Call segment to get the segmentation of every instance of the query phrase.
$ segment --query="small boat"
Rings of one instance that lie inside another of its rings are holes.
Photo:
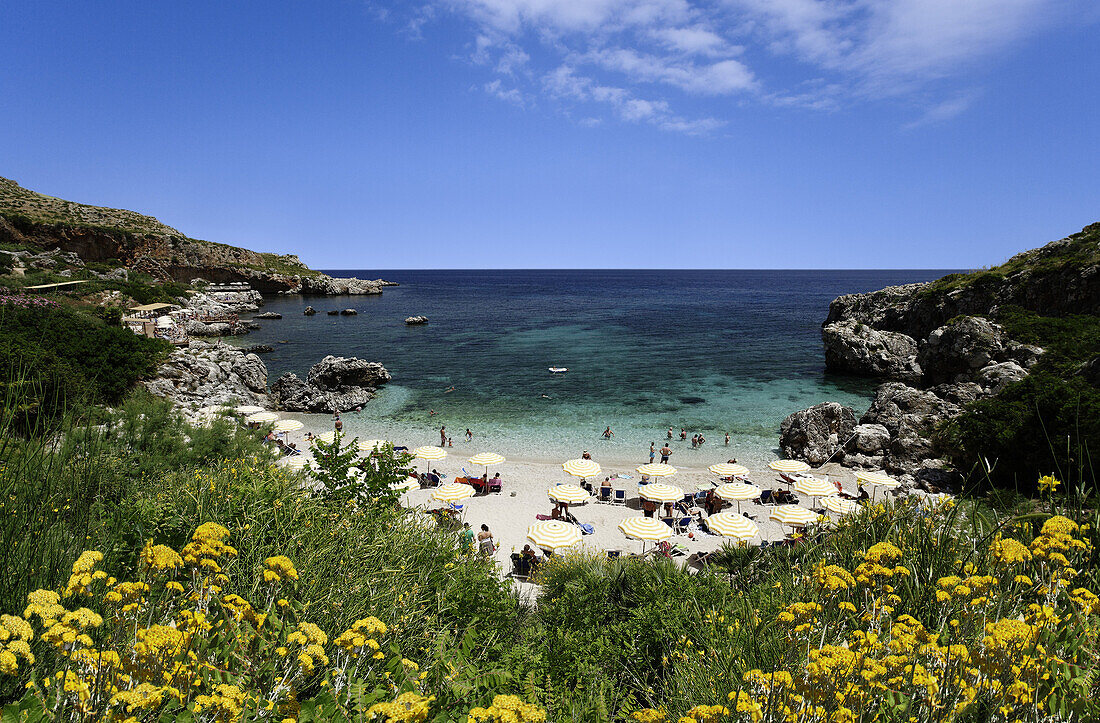
[[[568,368],[560,367],[549,367],[548,369],[550,373],[555,374],[560,373],[564,373],[568,371]]]

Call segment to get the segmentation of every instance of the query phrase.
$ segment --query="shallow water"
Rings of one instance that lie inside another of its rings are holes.
[[[735,457],[748,462],[774,458],[780,421],[791,412],[831,399],[865,411],[872,385],[866,381],[825,373],[820,327],[835,296],[940,277],[947,271],[361,271],[330,272],[401,282],[375,297],[271,297],[263,310],[283,313],[282,320],[262,321],[263,329],[234,341],[242,345],[270,343],[277,351],[264,355],[271,382],[286,370],[304,374],[327,353],[382,361],[394,378],[360,414],[345,413],[345,430],[365,438],[382,437],[413,446],[439,442],[439,426],[445,424],[459,455],[491,449],[516,459],[566,459],[588,449],[599,461],[647,462],[649,442],[662,446],[668,426],[704,435],[708,442],[698,451],[676,438],[672,463],[695,466]],[[292,415],[326,430],[332,422],[322,415]],[[420,314],[430,317],[427,326],[405,326],[404,317]],[[358,316],[329,317],[327,309],[357,308]],[[567,374],[550,375],[549,366],[569,367]],[[307,304],[320,312],[311,318],[301,314]],[[600,437],[606,425],[616,434],[610,441]],[[466,443],[463,433],[470,427],[474,442]],[[732,435],[729,448],[722,444],[727,430]]]

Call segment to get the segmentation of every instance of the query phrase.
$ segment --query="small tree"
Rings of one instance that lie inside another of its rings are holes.
[[[394,488],[396,484],[405,480],[412,472],[409,466],[412,457],[404,453],[397,454],[389,442],[373,451],[367,458],[359,460],[358,438],[353,438],[345,445],[341,445],[344,435],[337,432],[332,443],[328,444],[318,439],[314,439],[312,445],[314,460],[310,471],[323,488],[321,493],[326,499],[343,504],[353,501],[369,504],[396,504],[399,494]]]

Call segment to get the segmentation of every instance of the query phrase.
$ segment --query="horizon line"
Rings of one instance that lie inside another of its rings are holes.
[[[319,268],[313,269],[324,273],[356,271],[504,271],[630,271],[663,272],[688,271],[697,272],[730,271],[775,271],[782,272],[801,271],[840,272],[863,271],[910,271],[958,273],[972,273],[975,269],[899,267],[823,268],[700,268],[678,267],[657,269],[651,268],[605,267],[500,267],[493,268],[485,267],[421,268],[409,267],[405,268]]]

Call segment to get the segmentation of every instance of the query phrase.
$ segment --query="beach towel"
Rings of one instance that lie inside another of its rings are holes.
[[[543,521],[547,520],[551,520],[552,518],[551,516],[543,514],[536,514],[535,516],[536,520]]]
[[[595,533],[595,529],[593,525],[586,523],[577,525],[582,530],[582,534],[590,535]]]

